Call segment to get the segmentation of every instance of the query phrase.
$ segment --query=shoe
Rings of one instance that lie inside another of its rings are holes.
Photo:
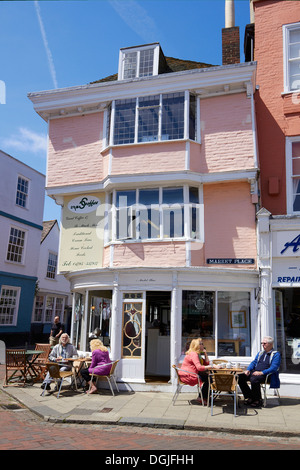
[[[261,407],[261,401],[259,400],[260,401],[255,401],[250,404],[251,407],[253,408],[257,408]]]
[[[202,405],[202,401],[200,397],[199,396],[196,400],[198,403]],[[203,399],[203,405],[206,406],[207,406],[207,400]]]
[[[246,399],[244,400],[244,404],[247,406],[251,406],[253,401],[251,398]]]
[[[45,389],[48,391],[52,389],[51,388],[50,384],[47,384],[46,387],[47,388],[45,388],[45,384],[42,384],[41,387],[43,389]]]

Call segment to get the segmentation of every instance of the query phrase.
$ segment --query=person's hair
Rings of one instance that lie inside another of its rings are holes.
[[[62,333],[59,339],[59,344],[61,344],[61,340],[62,336],[67,336],[68,338],[68,344],[70,341],[70,339],[68,334],[66,333]]]
[[[92,352],[98,349],[102,351],[107,351],[107,348],[105,347],[100,339],[94,339],[90,341],[90,348]]]
[[[95,328],[95,331],[94,329],[93,333],[95,336],[100,336],[101,334],[101,329],[99,328]]]
[[[265,339],[268,343],[273,344],[274,343],[274,339],[270,336],[266,336],[262,339]]]
[[[199,353],[200,351],[200,343],[202,340],[202,338],[196,338],[198,339],[193,339],[190,344],[188,349],[185,354],[190,354],[191,352],[195,352]]]

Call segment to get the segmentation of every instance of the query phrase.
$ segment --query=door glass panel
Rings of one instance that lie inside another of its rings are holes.
[[[142,310],[143,302],[123,302],[123,316],[122,339],[122,358],[141,358],[142,354]]]

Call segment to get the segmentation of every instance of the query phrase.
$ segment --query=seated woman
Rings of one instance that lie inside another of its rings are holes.
[[[198,384],[198,380],[197,376],[189,374],[189,372],[197,373],[200,378],[200,384],[203,383],[202,388],[201,387],[204,403],[207,404],[208,392],[208,375],[206,371],[214,368],[209,365],[209,360],[205,349],[203,344],[202,337],[197,339],[193,339],[190,344],[189,349],[186,351],[184,360],[180,368],[188,372],[179,371],[179,376],[182,382],[188,385],[194,386]],[[201,398],[200,394],[197,400],[201,403]],[[201,354],[204,355],[204,358],[201,357]]]
[[[86,382],[88,386],[90,385],[91,375],[93,373],[100,375],[109,375],[111,368],[111,361],[109,355],[108,350],[103,344],[101,340],[97,339],[90,340],[90,348],[92,352],[92,362],[88,369],[82,369],[80,373],[82,377]],[[86,392],[91,394],[96,392],[97,388],[95,384],[96,378],[95,378],[91,387],[92,388]]]

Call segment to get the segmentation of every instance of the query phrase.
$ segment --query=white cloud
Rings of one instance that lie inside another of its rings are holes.
[[[1,145],[5,148],[10,148],[21,151],[28,151],[35,154],[41,153],[43,157],[46,157],[47,147],[47,136],[43,134],[39,134],[28,129],[20,126],[18,133],[10,136],[5,139],[3,139]]]
[[[162,35],[157,29],[156,25],[153,19],[149,16],[147,12],[137,1],[133,0],[109,0],[109,2],[114,9],[127,25],[146,42],[152,42],[157,41],[157,38]]]
[[[58,85],[56,77],[56,72],[50,48],[49,47],[43,22],[42,20],[40,8],[40,7],[37,0],[34,3],[39,23],[43,41],[47,56],[49,66],[54,86],[54,88],[58,89]]]

